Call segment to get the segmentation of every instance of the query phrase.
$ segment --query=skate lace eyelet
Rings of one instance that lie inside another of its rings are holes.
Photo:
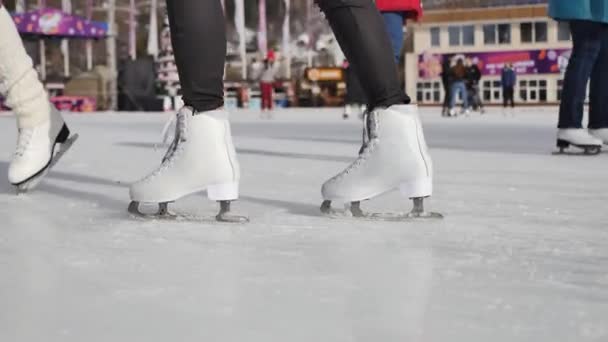
[[[15,154],[16,157],[23,157],[29,146],[31,142],[34,133],[34,129],[21,129],[23,130],[19,130],[19,132],[17,144]]]
[[[362,166],[367,162],[369,158],[376,148],[377,144],[377,138],[373,138],[375,139],[370,140],[367,145],[362,152],[355,161],[351,164],[342,172],[330,180],[332,181],[338,181],[342,179],[356,170]]]
[[[183,153],[184,148],[184,144],[187,140],[187,129],[186,116],[177,114],[177,120],[172,119],[172,121],[177,121],[176,126],[176,131],[173,142],[170,145],[164,157],[160,166],[139,182],[143,183],[147,183],[151,181],[173,166],[176,161],[180,158]],[[166,127],[162,130],[166,140]]]

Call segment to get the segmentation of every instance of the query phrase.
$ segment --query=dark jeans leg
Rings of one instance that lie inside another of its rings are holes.
[[[590,109],[589,128],[593,129],[608,128],[608,25],[604,25],[601,29],[600,37],[601,45],[600,51],[591,75],[590,94]]]
[[[405,21],[405,12],[383,12],[382,15],[384,19],[388,35],[390,39],[393,52],[397,65],[399,65],[399,61],[404,41],[404,33],[403,29]]]
[[[382,16],[376,8],[372,0],[315,0],[325,14],[336,37],[349,62],[356,72],[363,88],[368,97],[370,108],[387,107],[397,104],[409,103],[410,99],[402,90],[399,82],[398,73],[391,45]]]
[[[173,47],[185,104],[191,106],[198,111],[207,111],[216,109],[223,106],[224,88],[223,81],[226,50],[226,36],[223,10],[220,0],[167,0],[167,8],[170,22]]]
[[[565,76],[560,111],[558,128],[582,128],[582,124],[584,105],[586,94],[587,84],[601,49],[601,38],[602,24],[589,21],[572,21],[570,24],[572,33],[573,43],[573,50]]]

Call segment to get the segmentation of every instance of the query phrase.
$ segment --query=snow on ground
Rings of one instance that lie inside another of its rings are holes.
[[[556,108],[519,109],[514,116],[503,116],[497,108],[484,117],[442,119],[434,108],[421,110],[436,166],[436,194],[427,206],[446,215],[445,221],[397,223],[329,219],[319,216],[320,185],[354,158],[361,137],[358,120],[342,121],[338,110],[301,109],[277,112],[274,120],[260,120],[255,112],[237,112],[232,124],[243,170],[242,199],[234,207],[252,218],[248,225],[172,222],[148,222],[129,218],[127,184],[148,172],[159,161],[164,151],[154,149],[167,114],[117,114],[67,115],[67,120],[82,137],[37,192],[16,198],[6,181],[6,171],[15,140],[14,118],[0,116],[0,312],[0,341],[232,341],[236,342],[451,341],[481,342],[548,341],[608,341],[608,157],[553,156]],[[217,206],[198,194],[175,204],[174,209],[201,215],[214,215]],[[408,211],[410,204],[394,193],[365,204],[367,208]]]

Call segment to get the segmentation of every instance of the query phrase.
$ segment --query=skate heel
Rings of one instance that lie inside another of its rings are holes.
[[[557,147],[561,149],[565,149],[570,147],[571,143],[567,141],[562,139],[558,139],[557,142]]]
[[[55,143],[58,143],[62,144],[66,142],[70,136],[70,131],[65,123],[63,125],[55,141]]]
[[[226,183],[214,185],[207,186],[207,195],[210,200],[215,201],[230,201],[238,199],[239,195],[239,187],[238,182],[234,182],[230,183]]]
[[[399,188],[402,195],[407,198],[418,198],[431,197],[433,190],[433,185],[432,178],[426,177],[418,180],[406,183],[402,183]]]

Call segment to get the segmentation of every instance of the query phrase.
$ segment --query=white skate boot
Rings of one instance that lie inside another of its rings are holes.
[[[56,109],[51,108],[51,112],[50,119],[33,127],[19,128],[17,145],[16,150],[10,165],[8,174],[9,182],[16,187],[18,193],[23,193],[33,189],[40,183],[42,179],[72,145],[79,135],[70,136],[70,131],[61,116]]]
[[[589,132],[592,136],[602,141],[604,145],[608,145],[608,128],[604,128],[600,129],[590,129]]]
[[[49,102],[48,96],[33,67],[32,61],[25,49],[11,17],[4,7],[0,5],[0,93],[5,97],[7,105],[12,109],[17,119],[17,126],[19,130],[17,148],[10,165],[8,174],[9,182],[16,187],[18,193],[33,189],[71,145],[77,137],[69,138],[70,133],[61,116]]]
[[[603,141],[592,135],[585,129],[558,129],[557,138],[557,146],[559,150],[558,154],[562,154],[566,153],[565,150],[571,146],[577,147],[583,150],[583,154],[588,155],[595,155],[600,154],[603,143]]]
[[[339,201],[350,204],[350,211],[353,216],[396,219],[419,217],[427,217],[440,218],[440,214],[424,212],[423,203],[424,198],[431,197],[433,189],[433,170],[432,161],[429,155],[416,105],[396,105],[386,109],[376,110],[368,114],[366,125],[367,136],[365,140],[358,159],[342,172],[325,183],[322,188],[322,193],[324,200],[320,211],[327,214],[332,213],[331,201]],[[361,201],[370,199],[395,189],[399,189],[404,197],[414,200],[414,210],[407,215],[364,214],[359,206]]]
[[[218,110],[201,113],[195,113],[191,107],[183,107],[177,114],[176,131],[174,139],[167,152],[159,168],[140,181],[132,185],[130,189],[131,203],[128,211],[139,217],[166,218],[180,218],[176,215],[168,212],[168,204],[188,195],[207,190],[208,199],[220,202],[220,211],[215,220],[226,222],[246,222],[248,218],[230,215],[230,203],[238,198],[240,171],[232,138],[227,112],[223,110]],[[141,212],[139,208],[140,203],[152,203],[160,205],[157,214],[148,215]]]

